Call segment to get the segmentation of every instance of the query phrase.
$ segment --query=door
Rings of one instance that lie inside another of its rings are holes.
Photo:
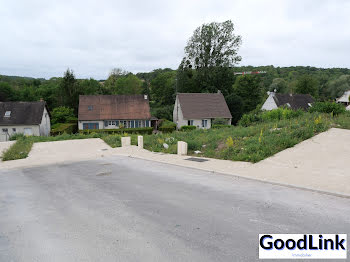
[[[32,136],[33,134],[32,128],[24,128],[24,135],[28,136]]]

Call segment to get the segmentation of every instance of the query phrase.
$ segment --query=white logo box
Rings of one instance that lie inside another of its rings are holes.
[[[346,259],[348,246],[347,241],[347,234],[259,234],[259,239],[258,243],[259,247],[259,259]],[[311,249],[316,248],[318,249]]]

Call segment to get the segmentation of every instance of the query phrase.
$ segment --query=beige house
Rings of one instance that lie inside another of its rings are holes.
[[[149,100],[147,95],[81,95],[79,99],[78,126],[79,130],[94,129],[117,129],[122,127],[125,128],[135,128],[150,127],[155,125],[157,120],[151,116],[150,111]]]
[[[38,102],[0,102],[0,142],[8,141],[12,135],[20,133],[25,135],[32,136],[30,135],[39,136],[49,136],[51,128],[50,121],[50,116],[45,101],[40,101]]]
[[[346,108],[346,110],[350,110],[350,100],[349,102],[350,94],[350,90],[346,91],[345,91],[343,95],[340,97],[336,99],[336,103],[340,103],[344,105]]]
[[[228,125],[231,125],[232,116],[227,105],[225,100],[222,94],[220,92],[216,93],[177,93],[173,114],[173,120],[176,124],[178,129],[184,126],[195,126],[198,128],[208,129],[211,128],[213,120],[218,118],[225,119]]]

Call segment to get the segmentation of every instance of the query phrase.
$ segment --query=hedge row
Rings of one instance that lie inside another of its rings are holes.
[[[230,125],[218,124],[214,124],[210,127],[214,129],[224,128],[233,127]]]
[[[163,126],[162,126],[157,129],[160,131],[166,133],[170,133],[174,131],[175,131],[175,127]]]
[[[57,124],[54,126],[56,127],[51,130],[50,134],[53,136],[59,135],[64,133],[68,134],[72,134],[77,132],[78,129],[77,124],[78,123],[60,123],[62,124]]]
[[[189,131],[197,129],[196,128],[196,126],[190,125],[188,126],[182,126],[180,129],[180,131]]]
[[[91,129],[79,130],[79,133],[87,134],[92,133],[97,133],[116,134],[120,134],[124,133],[133,134],[152,134],[153,130],[153,127],[145,127],[141,128],[128,128],[110,129]]]

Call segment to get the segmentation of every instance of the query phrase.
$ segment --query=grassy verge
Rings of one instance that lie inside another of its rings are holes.
[[[303,113],[289,119],[263,119],[258,122],[246,126],[235,126],[216,129],[202,130],[200,129],[182,132],[177,131],[170,133],[163,133],[148,135],[144,135],[144,148],[152,151],[176,154],[178,141],[184,141],[188,143],[189,155],[193,155],[238,161],[247,161],[255,163],[293,146],[311,137],[327,130],[332,127],[350,129],[350,113],[348,112],[333,116],[332,114],[310,113]],[[137,134],[120,134],[91,133],[87,134],[64,134],[52,137],[18,137],[18,141],[7,151],[3,155],[3,160],[17,159],[24,158],[28,155],[33,142],[44,142],[77,139],[96,138],[100,138],[113,148],[121,146],[121,137],[125,135],[130,136],[132,145],[137,145]],[[201,151],[196,155],[194,151]],[[168,149],[163,146],[167,144]]]
[[[33,144],[33,140],[29,138],[20,138],[7,150],[2,154],[2,160],[5,161],[18,159],[22,159],[27,157],[31,149]]]

